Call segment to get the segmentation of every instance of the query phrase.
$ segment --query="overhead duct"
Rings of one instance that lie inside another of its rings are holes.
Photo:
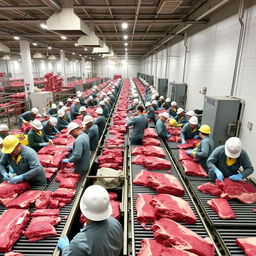
[[[33,56],[34,59],[45,59],[46,57],[44,54],[40,53],[35,53]]]
[[[57,57],[54,55],[50,55],[48,58],[48,60],[57,60]]]
[[[180,6],[183,1],[184,0],[162,0],[159,4],[157,10],[157,14],[171,14]]]
[[[108,46],[104,43],[103,42],[103,47],[97,47],[93,48],[93,53],[94,53],[109,54],[110,52],[110,50]]]
[[[9,53],[10,53],[10,49],[6,46],[0,42],[0,52]]]
[[[9,55],[5,55],[0,59],[4,60],[8,61],[6,60],[11,60],[10,56]]]
[[[103,54],[103,58],[108,57],[106,58],[112,57],[116,57],[116,54],[111,50],[110,54]]]
[[[91,34],[87,36],[81,36],[78,40],[77,42],[79,46],[94,47],[103,47],[103,43],[104,44],[102,40],[97,36],[96,36],[95,32],[91,32]]]
[[[89,35],[91,32],[90,28],[75,14],[73,8],[62,8],[60,12],[55,12],[46,22],[48,29],[48,30],[57,32],[63,35],[67,34],[78,35],[85,35],[83,34]]]

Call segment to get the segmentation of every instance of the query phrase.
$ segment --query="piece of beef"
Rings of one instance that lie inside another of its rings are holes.
[[[40,162],[43,167],[52,167],[52,161],[54,157],[55,156],[49,155],[39,154],[38,157]]]
[[[122,169],[122,165],[120,165],[117,163],[103,163],[105,164],[101,164],[100,163],[99,168],[105,168],[103,167],[107,168],[111,168],[117,170],[121,170]]]
[[[207,194],[214,195],[212,196],[217,196],[219,197],[221,195],[222,191],[218,186],[212,183],[208,182],[198,186],[197,189],[201,192]]]
[[[145,137],[148,138],[146,137],[151,138],[158,138],[158,136],[154,128],[147,128],[146,130],[145,128],[144,137]]]
[[[4,256],[24,256],[24,254],[16,252],[8,252],[10,253],[5,253]]]
[[[141,245],[142,245],[140,250],[137,256],[161,256],[161,253],[166,247],[152,239],[145,239],[141,240]]]
[[[41,195],[39,197],[36,201],[35,203],[35,207],[38,209],[46,209],[48,206],[52,195],[52,191],[42,191]]]
[[[184,160],[188,160],[193,161],[193,157],[187,154],[186,155],[186,150],[184,150],[180,149],[179,151],[178,149],[179,155],[178,159],[180,162]]]
[[[67,188],[74,189],[76,186],[80,178],[80,174],[70,173],[59,172],[56,176],[55,181],[60,183],[59,187],[62,188]]]
[[[133,180],[133,184],[135,184],[139,185],[144,186],[146,187],[148,184],[148,175],[152,173],[146,170],[141,170],[135,177]]]
[[[75,194],[75,190],[73,189],[62,188],[58,188],[55,192],[54,191],[52,196],[55,197],[72,198],[73,198]]]
[[[132,164],[139,165],[143,165],[144,160],[145,156],[142,155],[138,155],[132,158]]]
[[[184,160],[182,161],[182,165],[184,168],[185,174],[191,176],[197,176],[204,177],[208,177],[208,176],[204,169],[200,164],[193,161],[188,160]]]
[[[47,216],[59,216],[59,209],[39,209],[35,211],[31,214],[32,217]]]
[[[165,248],[162,252],[160,256],[196,256],[198,255],[184,250],[173,248]]]
[[[236,244],[245,252],[245,256],[255,256],[256,254],[256,237],[248,237],[246,238],[237,238],[236,240]]]
[[[148,169],[151,170],[164,170],[171,169],[172,166],[170,161],[160,158],[152,156],[147,156],[143,158],[143,166]]]
[[[35,202],[40,196],[42,192],[43,191],[38,191],[31,190],[27,191],[22,194],[8,204],[8,208],[26,208],[28,209],[31,205],[35,203]]]
[[[143,141],[142,139],[143,146],[159,146],[161,145],[160,140],[152,138],[146,137],[146,138],[144,137]]]
[[[137,146],[132,150],[131,155],[135,156],[138,155],[143,155],[144,149],[144,147],[142,146]]]
[[[109,199],[112,200],[116,200],[118,196],[117,193],[113,192],[108,192],[109,196]]]

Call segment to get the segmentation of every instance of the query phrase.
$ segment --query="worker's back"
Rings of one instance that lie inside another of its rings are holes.
[[[133,120],[134,123],[132,132],[131,137],[141,136],[142,139],[144,136],[144,132],[145,130],[148,126],[148,122],[147,118],[143,115],[138,115],[140,116],[136,116]]]

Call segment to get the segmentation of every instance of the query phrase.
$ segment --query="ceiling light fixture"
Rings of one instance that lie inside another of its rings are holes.
[[[125,52],[126,51],[129,49],[125,48]]]
[[[13,36],[14,41],[15,40],[19,40],[21,38],[18,36]]]
[[[47,29],[48,28],[46,24],[45,23],[41,23],[40,26],[42,29]]]
[[[86,51],[89,49],[85,48],[83,49]]]
[[[83,55],[79,54],[80,57]]]
[[[128,45],[127,41],[125,44],[124,42],[124,46],[128,46]]]
[[[78,47],[78,43],[75,43],[74,46],[77,47]]]
[[[61,39],[64,40],[68,39],[67,38],[66,36],[61,35]]]
[[[32,43],[33,46],[37,46],[38,44],[35,42]]]
[[[126,40],[128,39],[128,35],[124,35],[123,37],[125,41]]]
[[[75,52],[72,52],[72,55],[75,55]]]
[[[50,46],[48,46],[48,50],[51,50],[53,48]]]
[[[128,23],[127,22],[123,22],[122,25],[122,29],[124,29],[124,30],[128,28]]]

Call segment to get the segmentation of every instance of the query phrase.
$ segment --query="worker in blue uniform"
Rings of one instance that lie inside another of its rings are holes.
[[[93,98],[93,96],[89,96],[87,103],[87,106],[90,107],[96,107],[98,103],[96,99]]]
[[[100,104],[100,106],[103,110],[103,115],[106,117],[104,118],[108,118],[109,113],[108,109],[105,105],[105,102],[104,101],[100,101],[99,106]]]
[[[95,111],[98,117],[97,118],[95,121],[95,123],[98,127],[99,133],[99,138],[100,138],[103,132],[106,125],[106,119],[104,115],[103,117],[103,109],[99,107],[100,108],[95,109],[97,110]]]
[[[152,107],[154,110],[154,111],[158,110],[158,104],[156,100],[153,100],[152,103]]]
[[[89,167],[90,161],[90,141],[88,135],[83,132],[82,128],[80,128],[79,124],[75,123],[76,122],[72,122],[68,125],[67,130],[68,128],[68,133],[72,135],[75,139],[73,146],[72,152],[70,156],[62,161],[64,163],[74,162],[75,172],[77,173],[85,175],[87,172]]]
[[[170,110],[169,109],[171,106],[171,102],[170,98],[166,98],[165,102],[162,104],[161,108],[166,110]]]
[[[164,96],[160,96],[159,100],[158,101],[158,108],[162,108],[161,107],[165,102]]]
[[[82,120],[83,120],[85,116],[89,115],[88,111],[87,113],[87,108],[85,106],[81,106],[79,109],[79,112],[82,116]]]
[[[0,137],[3,139],[9,135],[9,127],[5,124],[0,124]]]
[[[186,117],[188,121],[189,121],[191,117],[196,116],[195,112],[192,110],[186,112]]]
[[[130,111],[135,111],[139,105],[139,99],[137,98],[136,97],[133,101],[133,102],[132,106],[127,109]]]
[[[131,145],[142,145],[142,140],[144,137],[144,132],[147,127],[148,129],[148,122],[147,118],[143,115],[144,107],[140,105],[137,108],[137,116],[132,120],[127,117],[127,123],[128,127],[133,127],[130,137],[131,141]]]
[[[61,100],[58,104],[57,109],[58,107],[58,110],[62,108],[64,105],[64,104]]]
[[[101,256],[119,256],[121,252],[123,244],[123,230],[120,222],[111,216],[112,210],[107,190],[101,186],[97,185],[92,185],[86,189],[80,202],[80,209],[86,220],[86,223],[80,231],[71,241],[66,237],[59,239],[58,246],[62,251],[62,256]]]
[[[236,137],[230,137],[225,143],[225,145],[220,146],[215,149],[209,157],[207,161],[207,164],[209,171],[208,175],[210,179],[217,179],[221,181],[225,178],[228,178],[234,181],[238,181],[243,179],[247,177],[252,174],[254,170],[248,155],[246,151],[242,147],[240,139]],[[240,172],[241,167],[244,169]]]
[[[73,100],[70,98],[68,98],[66,103],[66,107],[70,107],[72,104]]]
[[[93,118],[89,115],[87,116],[85,116],[83,120],[83,124],[85,129],[85,133],[89,136],[90,142],[90,147],[91,155],[93,155],[98,145],[99,135],[99,133],[98,126],[92,122],[94,121]]]
[[[155,122],[155,113],[153,107],[152,109],[152,104],[150,102],[146,102],[145,106],[146,110],[146,117],[151,121]]]
[[[208,168],[206,162],[208,158],[212,152],[214,148],[214,144],[213,140],[210,136],[211,132],[210,126],[205,124],[206,125],[201,125],[201,127],[199,129],[199,135],[202,140],[198,144],[196,148],[187,150],[186,153],[189,155],[193,156],[202,166],[206,171],[208,174]]]
[[[48,113],[47,111],[48,115],[56,117],[57,115],[57,113],[58,109],[56,104],[52,104],[51,108],[49,108]]]
[[[48,145],[52,144],[52,141],[48,138],[43,130],[43,126],[41,122],[37,119],[33,121],[31,125],[32,125],[32,129],[28,132],[28,145],[32,148],[37,152],[43,147]]]
[[[27,111],[22,114],[18,117],[18,124],[19,128],[21,128],[22,123],[29,123],[29,122],[34,120],[37,114],[38,116],[39,112],[39,109],[37,108],[32,108],[31,111]]]
[[[177,114],[177,102],[173,101],[171,103],[171,107],[169,109],[169,115],[174,118]]]
[[[85,106],[85,102],[81,92],[79,90],[77,93],[77,97],[79,101],[80,105],[81,106]]]
[[[2,151],[3,155],[0,161],[0,171],[2,176],[4,180],[8,180],[10,183],[15,184],[22,181],[26,181],[33,185],[46,185],[46,179],[44,170],[39,161],[37,153],[32,149],[26,146],[22,146],[18,138],[13,135],[8,135],[3,141],[3,146]],[[9,170],[11,166],[13,172],[10,176]]]
[[[80,106],[79,102],[80,103],[79,99],[77,97],[73,102],[73,103],[70,107],[70,117],[72,121],[77,118],[78,115],[80,115],[79,110]]]
[[[158,135],[161,139],[165,141],[167,139],[171,137],[170,133],[169,135],[167,129],[165,125],[165,124],[168,120],[169,118],[169,114],[166,112],[164,112],[160,114],[158,119],[156,123],[156,130]]]
[[[67,128],[67,127],[70,122],[70,120],[68,116],[66,115],[64,110],[62,109],[61,109],[59,110],[58,111],[57,123],[57,127],[58,131],[60,131],[66,128]]]
[[[189,123],[185,124],[181,131],[181,132],[180,136],[182,140],[182,144],[185,144],[188,139],[198,139],[199,137],[199,130],[200,126],[198,124],[198,118],[195,116],[194,116],[190,118]]]
[[[50,119],[42,123],[43,127],[43,130],[47,137],[49,137],[51,139],[55,138],[56,134],[59,134],[60,133],[58,129],[56,128],[57,124],[57,122],[58,122],[56,117],[50,117]]]
[[[177,113],[177,114],[174,118],[177,122],[179,126],[183,126],[188,122],[186,117],[185,112],[183,108],[178,108]]]

